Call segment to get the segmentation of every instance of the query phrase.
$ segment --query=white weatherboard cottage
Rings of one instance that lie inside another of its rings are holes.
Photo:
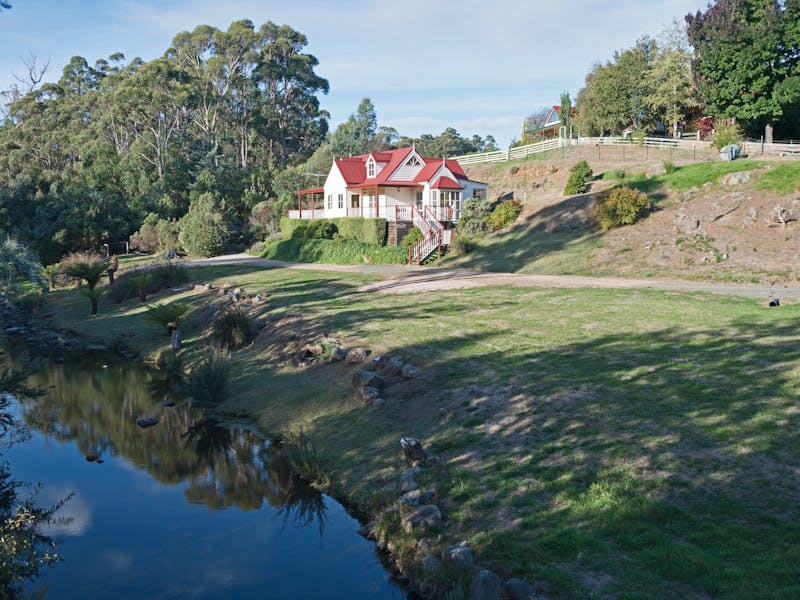
[[[428,239],[438,232],[440,245],[447,245],[450,240],[450,230],[460,217],[464,200],[475,198],[487,198],[488,184],[470,180],[458,162],[452,159],[422,157],[413,147],[342,158],[334,161],[323,187],[298,191],[298,209],[289,211],[289,218],[306,219],[349,217],[384,218],[389,222],[389,243],[399,242],[399,234],[413,224],[419,227]],[[304,207],[304,200],[309,198],[311,202]]]

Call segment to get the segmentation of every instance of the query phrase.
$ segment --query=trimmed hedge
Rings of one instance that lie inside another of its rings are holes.
[[[280,223],[280,228],[284,240],[291,239],[296,229],[305,228],[310,224],[319,223],[332,223],[336,228],[338,237],[342,239],[384,246],[387,239],[387,224],[386,219],[381,218],[339,217],[341,218],[307,220],[282,217]]]
[[[259,255],[263,258],[292,262],[339,264],[401,264],[407,262],[407,248],[390,246],[383,246],[341,239],[333,240],[292,238],[284,240],[266,242],[264,251]]]

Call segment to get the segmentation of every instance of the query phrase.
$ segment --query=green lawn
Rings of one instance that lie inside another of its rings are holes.
[[[404,468],[397,439],[403,434],[416,435],[439,456],[439,465],[428,469],[425,482],[435,482],[451,525],[433,534],[438,549],[466,538],[475,548],[479,563],[505,576],[516,575],[534,583],[540,592],[556,598],[783,598],[800,596],[800,494],[795,477],[800,464],[800,416],[796,398],[800,360],[800,304],[768,309],[750,300],[641,290],[487,288],[403,295],[358,292],[369,276],[280,269],[207,267],[193,270],[197,280],[225,282],[271,293],[260,315],[269,320],[263,335],[273,339],[233,353],[235,385],[226,409],[257,415],[265,429],[290,436],[306,435],[333,483],[333,491],[367,507],[378,505],[378,491]],[[290,343],[280,327],[338,335],[350,345],[365,344],[377,355],[400,354],[423,368],[424,378],[390,386],[385,407],[370,410],[351,399],[351,369],[339,364],[300,369],[289,364],[282,350]],[[145,322],[143,306],[135,301],[118,306],[101,303],[100,316],[84,322],[89,301],[70,292],[55,294],[50,309],[59,322],[147,352],[168,341],[158,326]],[[189,291],[153,296],[153,302],[188,301],[196,308],[187,318],[187,355],[200,352],[201,308],[214,294]]]

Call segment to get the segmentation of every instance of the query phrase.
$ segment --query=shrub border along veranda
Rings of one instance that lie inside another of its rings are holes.
[[[332,223],[336,228],[338,238],[383,246],[387,240],[387,221],[383,218],[344,217],[328,219],[314,219],[310,220],[298,219],[291,219],[287,217],[282,217],[280,223],[281,234],[284,240],[292,238],[296,229],[314,224],[325,223]]]

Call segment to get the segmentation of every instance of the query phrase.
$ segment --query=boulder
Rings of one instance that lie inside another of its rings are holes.
[[[438,507],[434,505],[423,505],[415,508],[402,518],[401,524],[406,533],[410,533],[420,531],[425,531],[432,527],[441,523],[441,513]]]
[[[383,372],[389,375],[400,375],[405,364],[401,356],[392,356],[385,361],[383,365]]]
[[[353,375],[352,382],[353,380],[353,387],[366,386],[382,389],[386,386],[385,380],[375,372],[371,371],[358,370]]]
[[[471,548],[464,542],[447,548],[443,551],[442,556],[443,562],[458,568],[467,570],[472,568],[475,564],[474,554]]]
[[[470,586],[470,596],[471,600],[500,600],[502,589],[502,581],[498,575],[488,570],[483,569],[479,571]]]
[[[332,349],[330,357],[330,362],[339,362],[344,360],[348,352],[343,348],[337,346]]]
[[[427,454],[422,447],[418,439],[410,436],[405,436],[400,439],[401,448],[408,463],[412,464],[418,461],[425,463],[428,459]]]
[[[368,406],[372,405],[380,396],[380,391],[379,389],[367,386],[357,388],[354,397],[354,399]]]
[[[136,421],[137,425],[142,428],[148,428],[156,425],[160,420],[156,417],[144,417],[146,418],[141,418]]]
[[[367,355],[366,349],[361,347],[356,347],[358,348],[353,348],[347,351],[345,358],[345,364],[350,365],[354,364],[358,364],[362,362],[366,359]]]
[[[680,233],[688,234],[696,232],[700,229],[700,220],[695,217],[681,213],[682,214],[677,215],[674,221],[676,227]]]
[[[375,522],[371,522],[361,526],[357,531],[359,535],[367,539],[374,540],[376,539],[375,530]]]
[[[400,499],[400,504],[408,506],[419,506],[421,498],[421,493],[419,489],[416,489],[411,491],[404,493]]]
[[[423,472],[420,467],[414,467],[401,472],[399,490],[402,493],[410,492],[419,488],[419,484],[416,482],[415,477]]]
[[[383,406],[386,402],[386,401],[383,397],[379,397],[374,399],[371,405],[372,406],[377,408]]]
[[[750,182],[752,178],[751,172],[735,172],[724,176],[719,180],[722,185],[740,185],[745,184]]]
[[[429,553],[422,558],[422,565],[423,571],[427,574],[431,573],[439,569],[441,565],[441,560],[434,555]]]
[[[679,202],[685,202],[689,201],[693,199],[698,195],[700,191],[698,188],[694,187],[682,193],[679,197]]]
[[[403,366],[401,373],[404,378],[410,379],[414,379],[419,377],[421,373],[420,369],[412,364],[407,364]]]
[[[504,590],[507,597],[511,600],[531,600],[536,597],[533,587],[523,580],[516,578],[512,578],[507,581],[504,586]]]

